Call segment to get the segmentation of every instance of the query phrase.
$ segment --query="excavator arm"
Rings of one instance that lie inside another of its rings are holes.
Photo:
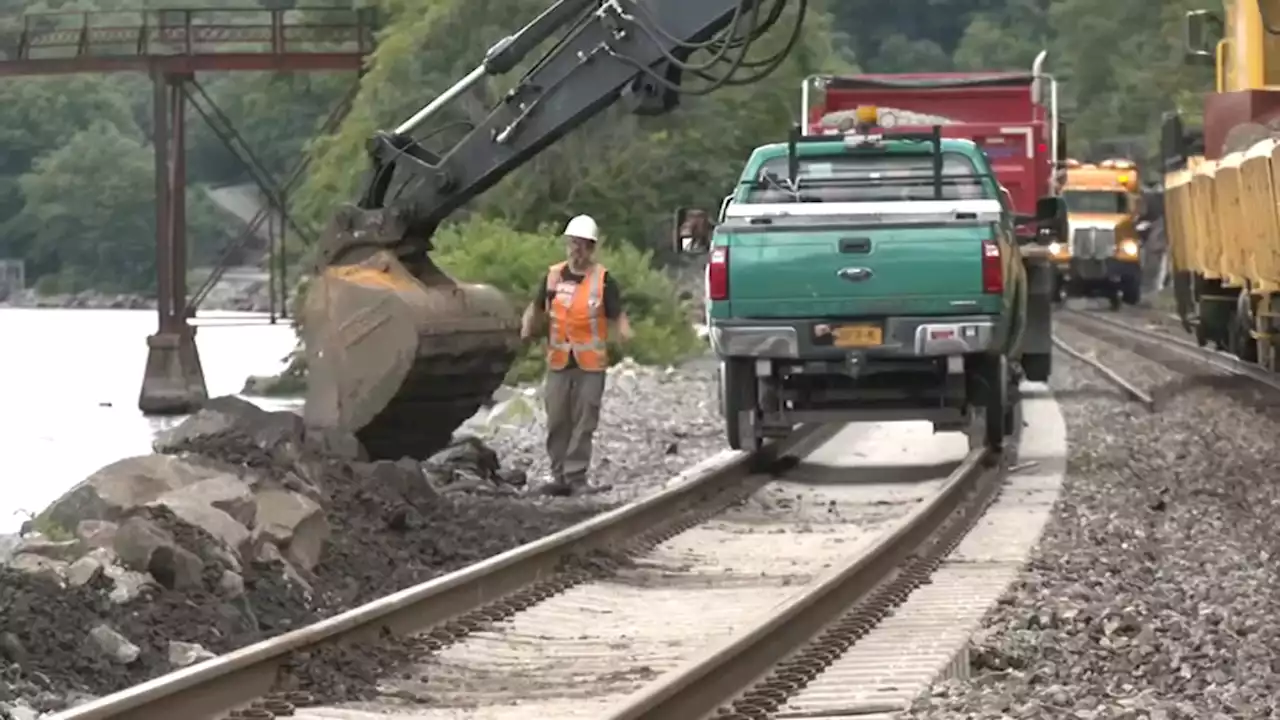
[[[455,430],[484,404],[501,383],[518,349],[518,318],[514,309],[495,288],[458,282],[432,263],[431,235],[453,213],[584,122],[624,98],[634,112],[653,116],[675,109],[682,94],[705,94],[720,86],[746,84],[763,78],[783,61],[800,35],[808,0],[560,0],[518,32],[495,45],[476,68],[392,132],[379,132],[370,142],[371,167],[360,202],[340,208],[322,237],[318,270],[305,299],[301,323],[310,374],[305,416],[310,426],[354,432],[370,455],[377,458],[424,457],[444,447]],[[487,77],[509,73],[553,37],[557,41],[461,140],[444,152],[429,152],[411,134]],[[785,47],[768,58],[748,57],[752,44],[780,21],[788,3],[797,3]],[[697,51],[708,57],[689,63]]]

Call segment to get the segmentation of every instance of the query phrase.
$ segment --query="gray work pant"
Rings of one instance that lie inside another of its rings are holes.
[[[572,484],[584,483],[591,463],[593,434],[598,426],[605,385],[606,372],[591,372],[576,368],[547,372],[544,389],[544,399],[547,416],[547,432],[546,447],[550,461],[552,480]]]

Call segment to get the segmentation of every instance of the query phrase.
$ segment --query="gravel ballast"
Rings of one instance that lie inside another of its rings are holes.
[[[610,370],[599,428],[595,434],[592,466],[588,482],[608,490],[591,497],[605,501],[626,501],[658,489],[675,474],[707,457],[727,449],[723,423],[718,410],[715,365],[702,358],[679,369],[663,369],[640,366],[624,361]],[[550,479],[545,448],[545,416],[537,399],[532,401],[536,412],[518,432],[500,431],[488,441],[506,463],[527,469],[531,484],[539,485]]]
[[[320,563],[304,574],[306,592],[281,573],[279,565],[254,559],[235,569],[244,586],[233,598],[224,589],[227,564],[219,553],[199,550],[217,546],[212,537],[155,509],[142,512],[202,558],[205,575],[198,588],[149,587],[124,605],[108,598],[113,582],[101,576],[79,587],[0,564],[0,720],[13,709],[52,710],[149,679],[172,669],[172,641],[195,643],[218,654],[287,631],[537,539],[663,485],[672,475],[722,448],[711,376],[704,368],[673,371],[627,366],[612,370],[596,444],[593,481],[612,484],[612,491],[576,498],[550,498],[537,490],[545,467],[540,399],[530,399],[538,417],[506,418],[484,441],[497,452],[504,476],[528,480],[523,484],[473,483],[463,472],[443,491],[414,495],[395,482],[383,482],[347,462],[328,460],[320,483],[328,497],[323,504],[331,532]],[[338,666],[353,685],[345,695],[359,697],[361,684],[372,687],[394,650],[371,647],[295,659],[294,676],[332,683],[331,668]],[[222,461],[264,463],[260,447],[241,447],[229,441],[185,448]],[[288,475],[283,465],[271,472]]]
[[[904,718],[1274,718],[1280,695],[1280,664],[1272,650],[1280,645],[1280,597],[1275,569],[1280,537],[1275,528],[1276,509],[1280,507],[1280,426],[1268,404],[1277,401],[1240,380],[1224,378],[1196,365],[1175,364],[1176,370],[1133,353],[1123,338],[1096,339],[1059,320],[1057,330],[1062,339],[1148,389],[1161,408],[1154,414],[1129,401],[1090,367],[1057,353],[1051,382],[1067,423],[1070,458],[1063,494],[1028,568],[988,617],[972,645],[970,681],[939,685]]]

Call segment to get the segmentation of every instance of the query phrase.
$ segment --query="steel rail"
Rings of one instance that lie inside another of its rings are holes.
[[[531,585],[550,580],[563,570],[563,561],[581,553],[619,543],[693,513],[697,507],[740,486],[757,473],[756,461],[791,455],[804,457],[833,436],[840,426],[801,425],[789,438],[770,443],[757,455],[727,450],[680,473],[661,491],[457,571],[383,597],[343,613],[122,690],[45,718],[54,720],[217,720],[273,692],[279,674],[295,651],[354,641],[377,641],[385,631],[401,637],[445,623],[517,593]],[[263,708],[245,717],[270,717],[269,708]]]
[[[1073,358],[1091,367],[1132,398],[1145,406],[1148,410],[1156,411],[1156,402],[1152,396],[1094,357],[1089,356],[1067,344],[1055,333],[1052,337],[1053,345]]]
[[[918,507],[872,546],[787,602],[753,628],[634,694],[623,708],[611,715],[609,720],[664,720],[714,717],[732,720],[767,717],[840,655],[914,588],[925,582],[935,566],[960,541],[997,493],[1004,467],[986,467],[989,450],[974,449],[948,477],[938,493]]]
[[[1114,332],[1135,335],[1155,342],[1190,359],[1203,363],[1226,373],[1243,377],[1276,390],[1280,390],[1280,378],[1254,365],[1225,352],[1200,346],[1193,341],[1164,332],[1143,327],[1109,317],[1072,310],[1060,310],[1064,315],[1081,321],[1085,324],[1092,323],[1109,329]]]

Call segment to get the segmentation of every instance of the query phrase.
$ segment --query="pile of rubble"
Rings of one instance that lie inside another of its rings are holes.
[[[155,454],[124,459],[99,470],[56,501],[29,525],[0,568],[0,715],[45,710],[116,689],[302,625],[532,540],[599,512],[601,506],[521,497],[526,478],[520,470],[503,470],[495,453],[476,438],[463,439],[427,461],[367,462],[354,437],[306,433],[299,416],[288,412],[269,413],[237,398],[224,396],[155,441]]]

